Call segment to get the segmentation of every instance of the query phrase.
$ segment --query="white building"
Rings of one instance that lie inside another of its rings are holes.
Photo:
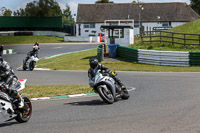
[[[135,35],[139,34],[139,22],[143,26],[145,31],[153,30],[157,27],[161,28],[161,27],[165,28],[174,27],[184,24],[188,22],[196,20],[200,18],[198,14],[188,5],[185,3],[176,2],[174,3],[135,3],[137,4],[131,3],[114,3],[92,4],[79,4],[78,6],[76,30],[76,36],[85,37],[92,36],[96,36],[100,33],[104,34],[104,29],[103,31],[100,27],[104,24],[104,20],[126,20],[133,19],[134,21],[134,33]],[[115,23],[110,23],[110,25],[115,25]],[[122,25],[126,25],[125,24],[129,25],[129,23],[125,23]]]

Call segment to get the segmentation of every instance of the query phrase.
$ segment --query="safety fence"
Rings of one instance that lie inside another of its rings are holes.
[[[29,28],[27,29],[34,28],[34,29],[37,28],[46,28],[44,29],[48,28],[49,29],[62,28],[62,18],[61,16],[55,17],[23,17],[13,16],[9,17],[5,16],[1,16],[0,19],[0,29],[4,30],[12,28],[16,29],[16,28],[20,29],[21,28]]]
[[[189,52],[190,57],[189,55],[190,59],[190,66],[200,66],[200,52]]]
[[[118,46],[117,51],[117,57],[119,57],[125,60],[130,61],[136,61],[137,63],[138,55],[138,50],[136,49],[126,47],[120,46]]]
[[[141,37],[142,42],[161,42],[159,43],[165,42],[173,44],[190,45],[200,45],[200,34],[196,34],[182,33],[173,32],[163,31],[147,31],[143,33]]]
[[[117,53],[117,57],[129,61],[135,61],[139,63],[146,64],[160,65],[171,66],[200,66],[200,52],[188,52],[170,51],[165,51],[147,50],[130,48],[126,47],[118,46]]]

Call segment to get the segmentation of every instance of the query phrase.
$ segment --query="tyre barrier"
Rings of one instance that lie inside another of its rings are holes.
[[[186,66],[184,67],[193,66],[200,66],[200,52],[189,52],[171,51],[161,51],[151,50],[137,49],[120,46],[118,46],[117,53],[117,57],[119,57],[125,60],[130,61],[131,61],[143,64],[161,65],[168,66]]]

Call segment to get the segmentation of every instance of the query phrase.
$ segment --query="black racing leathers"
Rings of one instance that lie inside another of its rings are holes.
[[[26,57],[25,61],[28,61],[29,60],[31,56],[35,56],[35,57],[39,58],[38,55],[38,51],[37,50],[33,50],[27,53],[27,57]]]
[[[119,77],[115,76],[113,76],[110,74],[111,72],[111,70],[103,65],[102,64],[98,64],[96,68],[95,69],[89,68],[88,73],[88,77],[91,78],[89,77],[93,78],[95,75],[95,70],[99,70],[100,69],[103,73],[103,69],[107,74],[108,72],[110,76],[112,76],[112,77],[121,87],[124,86]]]
[[[20,83],[19,84],[18,79],[15,75],[13,70],[9,64],[10,63],[8,63],[5,61],[3,61],[0,67],[0,81],[5,83],[6,87],[7,85],[7,90],[8,94],[12,97],[16,97],[18,94],[17,90],[16,89],[17,87]]]
[[[3,54],[3,45],[1,45],[0,48],[0,56],[4,55]]]

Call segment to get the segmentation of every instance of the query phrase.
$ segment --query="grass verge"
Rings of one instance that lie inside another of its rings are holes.
[[[0,36],[0,40],[1,40],[0,44],[30,44],[30,43],[32,44],[36,42],[43,43],[60,43],[64,42],[64,38],[52,36]]]
[[[68,54],[56,57],[55,58],[45,59],[40,60],[37,64],[37,67],[42,68],[47,68],[53,70],[83,70],[87,71],[89,67],[89,59],[92,58],[96,58],[97,52],[96,48],[92,50],[84,51],[81,52]],[[112,70],[121,71],[136,71],[155,72],[200,72],[200,67],[185,67],[167,66],[150,65],[144,64],[138,64],[134,62],[116,61],[112,62],[106,61],[101,62],[101,63]]]
[[[88,86],[84,85],[86,86],[76,85],[46,85],[34,86],[30,86],[28,85],[27,84],[26,89],[24,89],[21,93],[26,96],[30,98],[45,97],[58,96],[69,95],[85,93],[93,93],[93,89]]]
[[[98,50],[94,49],[92,50],[85,51],[74,53],[68,54],[52,58],[39,60],[37,63],[37,67],[40,68],[48,68],[52,70],[88,70],[89,64],[89,59],[92,58],[96,58],[97,53],[96,51]]]
[[[196,52],[200,51],[200,46],[198,45],[187,45],[185,46],[181,44],[175,44],[163,42],[164,43],[155,42],[151,43],[147,42],[141,42],[141,38],[137,37],[135,39],[135,44],[130,46],[132,48],[143,49],[152,50],[169,51],[183,51]],[[200,19],[195,21],[194,21],[186,23],[186,24],[173,28],[167,31],[170,31],[168,32],[186,33],[199,34],[200,32]],[[174,34],[174,42],[184,43],[184,40],[177,38],[184,38],[184,36],[185,35],[178,34]],[[197,35],[189,35],[185,36],[188,39],[199,39],[199,36]],[[199,44],[199,41],[187,40],[186,43],[191,44]],[[172,41],[172,38],[167,37],[162,37],[162,41]],[[162,33],[162,36],[172,36],[172,34],[170,33]],[[153,40],[159,41],[161,37],[155,37],[151,39]],[[149,41],[150,39],[151,38],[144,38],[144,40]],[[157,36],[161,35],[158,33],[154,35]]]

